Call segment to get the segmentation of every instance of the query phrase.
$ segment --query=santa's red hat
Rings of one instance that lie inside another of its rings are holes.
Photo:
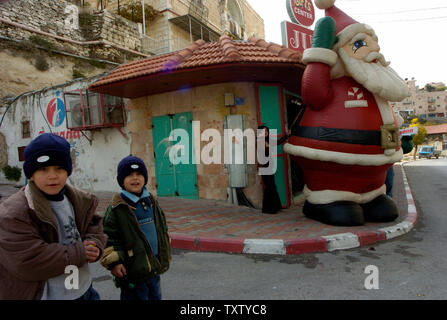
[[[373,37],[373,39],[377,40],[377,36],[375,35],[374,31],[371,27],[366,24],[360,23],[355,20],[334,5],[335,0],[315,0],[315,5],[320,9],[325,10],[325,15],[331,17],[335,20],[336,24],[336,35],[338,36],[339,40],[333,49],[336,50],[341,47],[348,41],[352,39],[355,35],[362,32],[367,34]]]

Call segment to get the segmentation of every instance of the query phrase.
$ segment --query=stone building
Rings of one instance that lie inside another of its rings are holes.
[[[172,196],[224,200],[233,195],[236,189],[242,189],[246,196],[253,204],[260,206],[262,199],[262,185],[256,162],[245,161],[242,166],[224,161],[226,154],[238,144],[243,146],[244,158],[248,159],[255,142],[240,136],[225,138],[225,129],[240,129],[255,132],[259,124],[265,124],[271,129],[277,129],[276,139],[284,134],[299,112],[300,81],[304,67],[299,53],[261,39],[251,38],[247,41],[231,40],[227,35],[214,42],[197,41],[181,51],[160,55],[123,65],[91,85],[89,90],[103,94],[109,94],[129,99],[127,124],[130,140],[130,152],[142,158],[148,166],[151,191],[161,196]],[[283,206],[289,206],[296,191],[302,191],[294,178],[299,176],[280,145],[278,146],[275,179]],[[174,164],[171,157],[171,150],[183,150],[179,157],[186,155],[186,161]],[[179,141],[174,129],[182,129],[186,136]],[[212,153],[212,161],[203,160]]]
[[[390,103],[394,110],[399,112],[403,116],[408,116],[413,114],[423,119],[434,121],[439,121],[443,122],[447,121],[447,91],[437,91],[429,92],[416,86],[416,80],[412,79],[413,80],[407,80],[410,90],[410,95],[401,102],[396,102]]]
[[[427,131],[427,135],[424,143],[434,146],[436,150],[442,150],[442,153],[444,156],[447,155],[447,124],[439,124],[441,125],[424,126]]]
[[[68,181],[72,185],[90,191],[115,191],[119,188],[116,182],[116,166],[119,161],[130,153],[130,138],[127,131],[126,120],[126,109],[123,101],[119,98],[90,93],[86,91],[89,84],[96,81],[98,77],[74,80],[39,90],[28,92],[16,97],[5,106],[0,106],[0,112],[2,116],[0,124],[0,165],[22,168],[24,159],[24,150],[31,140],[44,132],[51,132],[64,138],[71,144],[71,156],[73,164],[73,171]],[[25,178],[22,170],[21,180],[17,182],[7,180],[5,176],[0,171],[0,183],[17,183],[22,186],[25,182]],[[64,106],[69,103],[72,108],[69,112]]]
[[[206,41],[217,41],[221,35],[226,35],[239,40],[246,40],[250,37],[265,38],[263,20],[245,0],[145,0],[145,5],[150,6],[160,13],[154,20],[146,21],[145,28],[144,44],[147,49],[155,54],[159,54],[182,49],[198,39],[202,39]],[[104,9],[118,13],[118,5],[123,8],[130,4],[139,5],[141,0],[109,0],[101,2]],[[98,3],[92,3],[89,5],[98,7]]]
[[[149,180],[148,186],[153,193],[162,196],[180,197],[238,201],[241,192],[255,206],[260,207],[262,199],[262,184],[257,165],[259,158],[254,149],[257,126],[262,123],[278,131],[274,139],[283,135],[300,112],[300,81],[304,67],[299,53],[261,39],[251,38],[246,41],[232,40],[227,36],[221,36],[217,42],[196,41],[182,50],[127,63],[101,77],[72,81],[21,95],[0,109],[4,118],[0,127],[0,148],[5,156],[0,161],[21,168],[23,164],[23,150],[32,139],[42,132],[53,132],[65,138],[72,146],[73,173],[69,180],[70,184],[91,191],[117,191],[116,166],[120,159],[131,153],[141,157],[148,166]],[[283,207],[291,206],[294,195],[303,190],[296,178],[299,174],[284,152],[281,145],[277,147],[275,179]],[[171,150],[188,150],[186,162],[173,163],[170,158]],[[227,157],[237,159],[237,150],[242,150],[242,162],[226,161]],[[183,129],[187,136],[177,135],[175,129]],[[226,136],[225,129],[233,129],[235,134]],[[5,177],[0,172],[0,183],[6,183]],[[20,183],[25,183],[23,175]]]

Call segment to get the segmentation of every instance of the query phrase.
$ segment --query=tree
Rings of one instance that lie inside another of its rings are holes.
[[[142,3],[138,2],[136,3],[128,3],[127,5],[123,5],[120,9],[120,11],[119,15],[120,15],[125,18],[134,22],[137,22],[142,23],[143,21],[142,7]],[[160,12],[152,7],[151,5],[145,4],[145,18],[146,22],[151,21],[152,21],[160,15]]]
[[[416,158],[417,151],[418,149],[418,145],[422,145],[424,142],[427,132],[426,128],[420,125],[418,127],[418,132],[413,138],[413,144],[415,145],[414,158],[415,160]]]
[[[435,88],[434,86],[430,84],[426,84],[425,87],[424,87],[427,92],[433,92],[436,90],[436,86]]]

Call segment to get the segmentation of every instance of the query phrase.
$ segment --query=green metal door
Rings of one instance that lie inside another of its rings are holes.
[[[152,118],[155,164],[155,170],[157,185],[157,194],[160,196],[175,197],[194,199],[198,199],[197,176],[196,167],[193,162],[192,133],[192,112],[173,115],[154,117]],[[185,163],[174,164],[170,158],[170,153],[176,150],[182,150],[187,156]],[[185,130],[186,136],[186,141],[179,138],[174,141],[168,141],[174,129],[181,129]]]
[[[285,113],[281,88],[279,85],[258,84],[257,86],[258,102],[258,118],[259,122],[264,124],[271,129],[277,129],[277,140],[284,134],[285,128]],[[283,145],[277,146],[277,169],[275,175],[275,181],[282,205],[285,207],[290,207],[290,196],[288,178],[288,170],[287,157],[283,150]]]

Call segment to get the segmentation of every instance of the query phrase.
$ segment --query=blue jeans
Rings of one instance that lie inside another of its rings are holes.
[[[77,299],[74,300],[81,301],[96,300],[100,300],[100,297],[97,291],[90,285],[89,289],[86,292],[86,293]]]
[[[137,282],[133,284],[133,288],[122,286],[121,291],[120,300],[160,300],[162,299],[161,295],[160,276],[156,276],[149,279]]]
[[[388,171],[387,171],[385,183],[386,187],[386,194],[391,197],[393,197],[393,192],[394,174],[394,170],[392,165]]]

